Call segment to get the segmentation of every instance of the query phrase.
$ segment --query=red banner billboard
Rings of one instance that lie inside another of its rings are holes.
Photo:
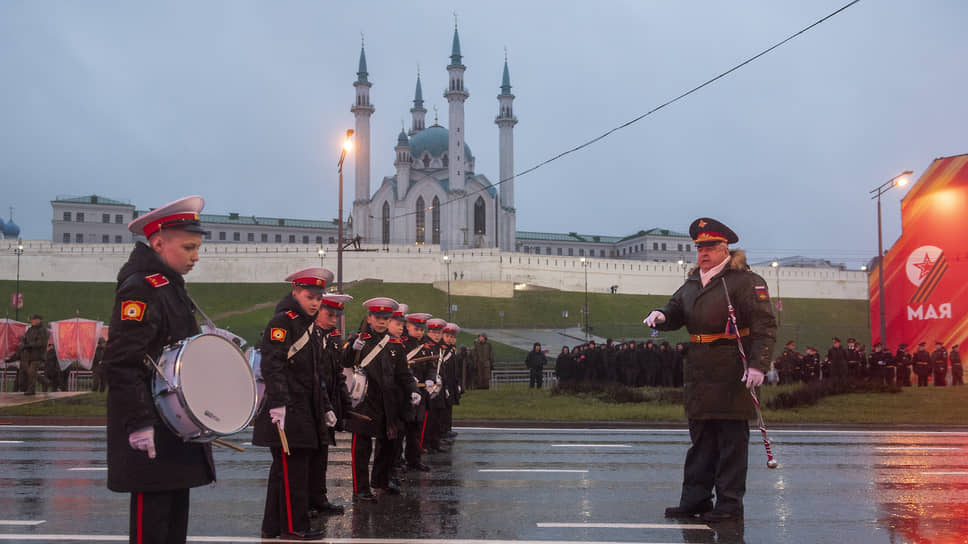
[[[968,239],[963,233],[968,231],[965,227],[968,216],[968,154],[935,160],[902,200],[902,236],[888,251],[883,260],[886,331],[888,348],[894,350],[900,342],[913,346],[921,342],[933,343],[939,341],[949,348],[968,338]],[[878,272],[875,266],[869,277],[871,328],[873,342],[882,341],[880,334]]]

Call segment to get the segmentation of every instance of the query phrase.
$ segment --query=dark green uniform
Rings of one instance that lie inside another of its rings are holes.
[[[686,457],[680,508],[704,510],[710,507],[714,486],[717,500],[716,510],[742,516],[742,500],[745,493],[749,436],[748,421],[756,416],[753,402],[743,383],[744,366],[735,337],[709,342],[691,343],[684,364],[684,400],[692,444]],[[694,271],[661,311],[667,319],[655,329],[671,331],[685,326],[691,335],[718,335],[727,330],[731,301],[749,365],[765,373],[769,370],[776,328],[765,280],[749,270],[743,251],[732,251],[729,263],[703,287],[699,270]]]
[[[21,371],[24,377],[24,395],[34,395],[36,391],[36,383],[38,379],[38,372],[44,369],[45,354],[49,336],[46,328],[41,322],[28,328],[25,333],[22,340],[23,349],[21,356]],[[47,381],[43,379],[45,386]]]

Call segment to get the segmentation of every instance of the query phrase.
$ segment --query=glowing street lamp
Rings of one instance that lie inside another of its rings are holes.
[[[320,259],[320,267],[323,267],[324,260],[326,253],[325,249],[321,248],[317,252]]]
[[[909,182],[909,176],[914,172],[909,170],[902,172],[869,192],[875,195],[870,198],[877,200],[878,253],[877,264],[878,268],[879,294],[879,305],[880,341],[886,348],[888,344],[886,334],[886,319],[883,264],[883,257],[884,253],[882,243],[881,195],[896,186],[903,187]]]
[[[780,289],[779,268],[779,264],[778,260],[771,261],[771,267],[775,269],[776,277],[777,288],[776,295],[777,319],[777,326],[779,327],[781,324],[782,306],[782,302],[780,298]]]
[[[18,239],[18,245],[14,251],[17,256],[17,270],[16,291],[14,304],[15,308],[15,320],[19,321],[19,310],[22,304],[22,295],[20,290],[20,286],[21,264],[20,266],[21,256],[24,251],[24,246],[22,240]]]
[[[338,225],[337,248],[337,292],[342,294],[343,261],[342,257],[343,249],[343,163],[347,152],[352,150],[352,142],[351,138],[354,132],[351,128],[346,131],[346,137],[342,146],[338,163],[338,203]]]
[[[449,255],[443,255],[443,261],[447,268],[447,311],[448,321],[452,321],[451,312],[451,301],[450,278],[450,264],[451,264]]]
[[[580,260],[582,266],[584,270],[584,310],[583,308],[584,320],[585,338],[587,343],[589,337],[588,292],[587,274],[590,263],[584,256]]]

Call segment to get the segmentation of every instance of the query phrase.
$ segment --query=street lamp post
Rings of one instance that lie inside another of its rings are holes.
[[[343,280],[343,261],[342,257],[343,249],[343,164],[347,151],[352,150],[352,140],[353,130],[349,128],[346,132],[346,137],[341,149],[338,165],[338,225],[337,248],[337,292],[342,294]]]
[[[887,346],[886,329],[886,311],[884,285],[883,260],[882,226],[881,215],[881,195],[895,186],[903,186],[907,184],[908,178],[914,171],[905,171],[885,182],[876,188],[871,190],[870,193],[875,195],[870,198],[877,200],[878,255],[877,262],[879,287],[878,291],[879,305],[879,314],[880,336],[879,340],[885,347]]]
[[[584,271],[584,306],[583,310],[584,320],[584,328],[586,343],[589,338],[589,326],[588,303],[588,291],[587,272],[589,263],[584,256],[580,260],[580,261]]]
[[[20,289],[20,270],[21,272],[20,258],[24,251],[24,246],[22,240],[18,239],[18,245],[14,251],[17,256],[17,268],[16,291],[14,303],[15,309],[15,320],[19,321],[19,313],[22,297]]]
[[[682,271],[683,275],[683,280],[687,279],[686,278],[686,264],[684,260],[679,258],[678,262],[678,266],[679,265]]]
[[[782,302],[780,296],[780,289],[779,266],[779,262],[775,259],[770,265],[775,269],[776,277],[777,289],[776,293],[777,313],[777,326],[779,327],[782,323]]]
[[[320,267],[322,268],[324,264],[324,260],[326,253],[325,249],[321,248],[317,252],[320,259]]]
[[[450,259],[449,255],[444,255],[443,260],[446,266],[447,270],[446,277],[447,275],[447,311],[448,321],[451,321],[452,317],[451,316],[451,301],[450,278]]]

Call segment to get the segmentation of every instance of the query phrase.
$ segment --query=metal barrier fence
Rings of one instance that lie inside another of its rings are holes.
[[[527,385],[530,381],[530,371],[526,370],[492,370],[490,384],[491,389],[504,385],[522,383]],[[549,386],[555,384],[557,379],[553,370],[543,370],[543,382]]]
[[[13,392],[16,388],[16,380],[17,370],[4,370],[0,372],[0,392]]]
[[[74,371],[69,372],[67,387],[67,391],[80,391],[78,390],[89,391],[92,389],[93,381],[93,372],[86,370]]]

